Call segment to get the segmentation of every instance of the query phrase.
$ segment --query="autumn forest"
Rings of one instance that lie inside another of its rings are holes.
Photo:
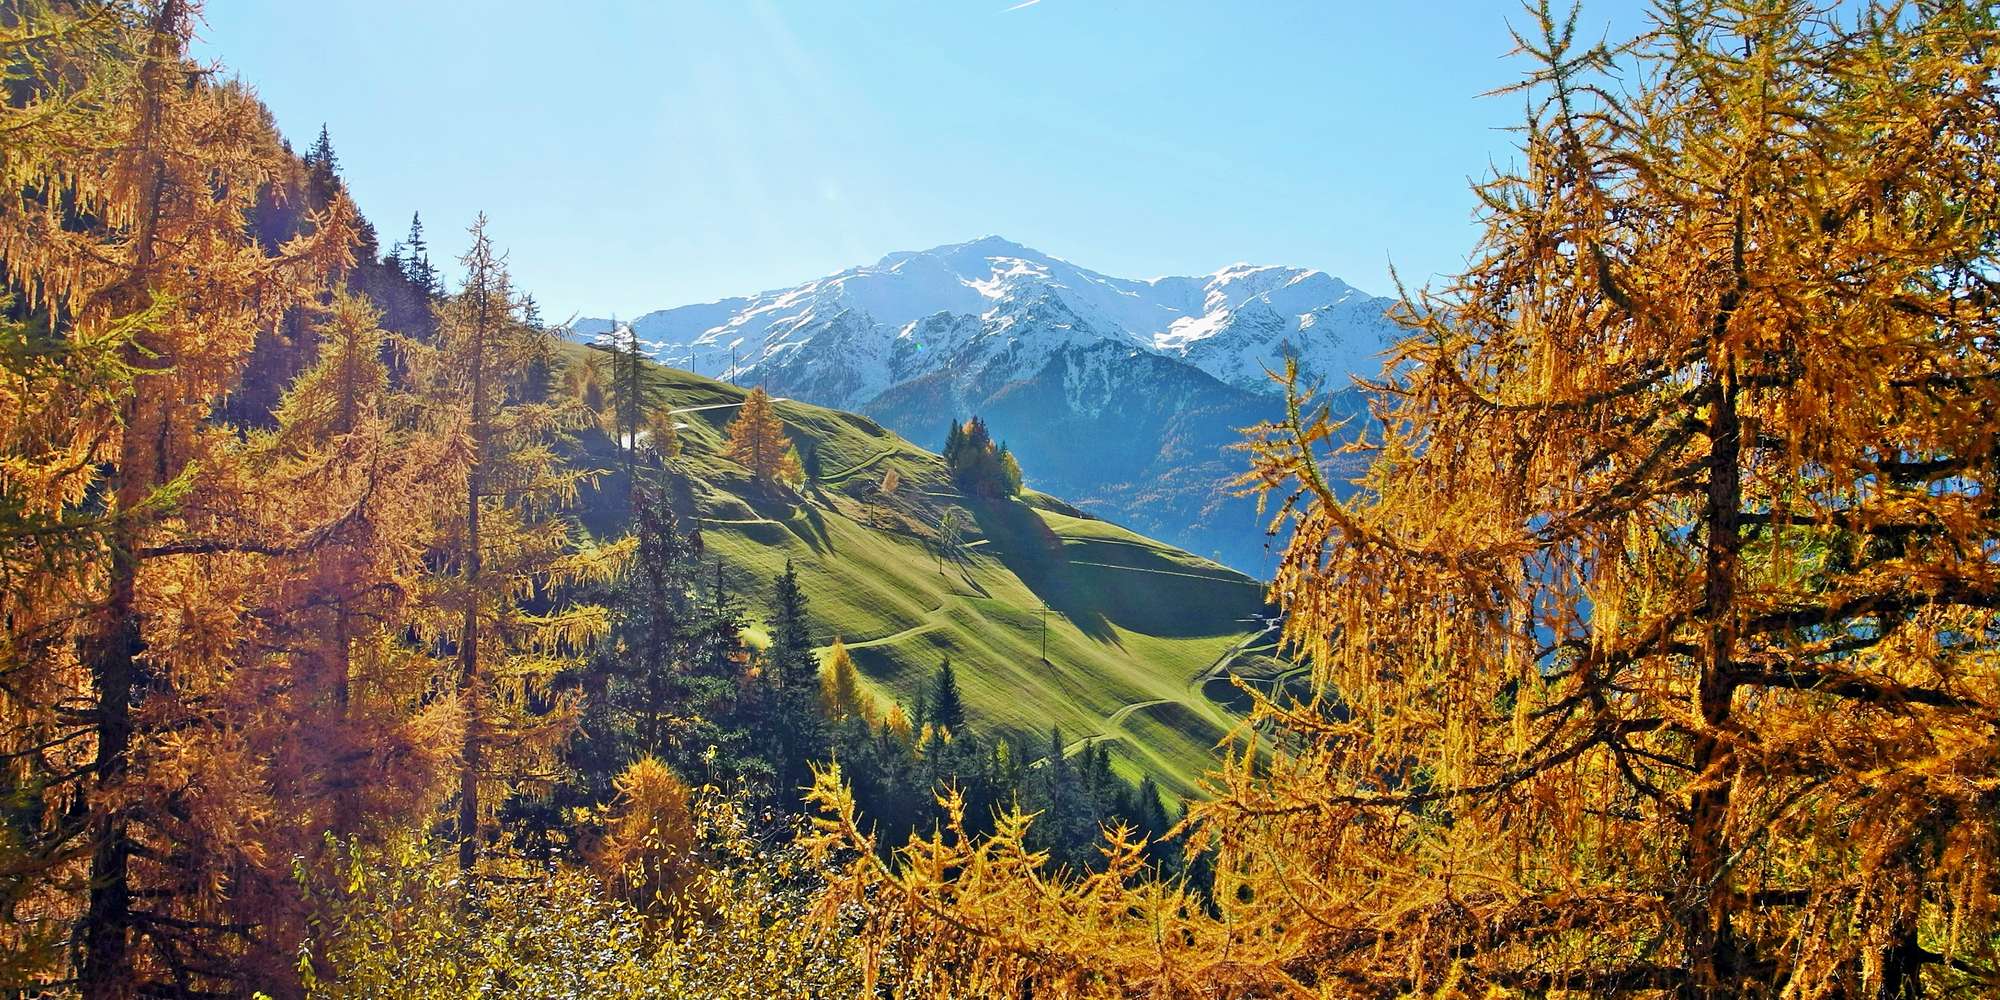
[[[1278,371],[1283,417],[1240,429],[1230,492],[1257,500],[1277,558],[1253,588],[1206,560],[1117,564],[1094,552],[1168,553],[1036,490],[1036,470],[976,413],[937,411],[938,441],[909,444],[869,420],[650,356],[629,324],[584,337],[515,282],[495,218],[368,220],[350,198],[333,122],[298,153],[250,85],[195,57],[196,0],[16,0],[0,18],[0,994],[27,997],[898,997],[903,998],[1972,997],[2000,995],[2000,10],[1974,0],[1661,0],[1634,37],[1597,39],[1564,7],[1513,8],[1517,162],[1478,181],[1479,231],[1456,278],[1402,290],[1390,314],[1401,333],[1344,406],[1293,363]],[[1021,725],[1001,662],[1052,675],[1090,642],[1110,664],[1178,654],[1165,692],[1117,705],[1065,688],[1106,730]],[[1149,712],[1203,738],[1198,779],[1129,728]],[[846,585],[885,587],[886,626]]]

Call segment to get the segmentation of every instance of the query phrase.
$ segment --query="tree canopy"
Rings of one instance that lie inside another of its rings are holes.
[[[1110,833],[1104,874],[1051,883],[1007,824],[993,840],[912,840],[893,870],[861,852],[841,893],[962,981],[1050,996],[1645,994],[1696,996],[1905,996],[2000,989],[1995,962],[2000,590],[1995,413],[2000,411],[2000,235],[2000,28],[1990,4],[1871,5],[1827,12],[1805,3],[1717,1],[1663,5],[1657,29],[1622,46],[1588,45],[1545,7],[1521,46],[1541,67],[1525,83],[1524,167],[1479,186],[1487,230],[1464,275],[1401,305],[1410,333],[1371,388],[1373,428],[1351,449],[1372,462],[1350,496],[1329,480],[1337,427],[1288,376],[1289,416],[1255,434],[1250,487],[1267,493],[1291,536],[1274,584],[1288,645],[1310,663],[1316,696],[1303,704],[1260,697],[1210,800],[1193,806],[1187,834],[1214,862],[1214,896],[1143,878],[1129,832]],[[867,844],[829,774],[816,792],[831,811],[821,846]]]

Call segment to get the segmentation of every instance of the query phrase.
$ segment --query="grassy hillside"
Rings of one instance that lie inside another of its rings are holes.
[[[797,496],[777,496],[754,489],[743,469],[719,455],[726,429],[745,391],[682,371],[650,366],[647,373],[680,418],[688,487],[681,500],[700,521],[708,554],[724,563],[726,582],[757,616],[769,608],[771,584],[789,558],[796,565],[823,646],[843,638],[877,699],[912,703],[945,656],[957,667],[974,728],[1003,736],[1030,758],[1042,754],[1050,725],[1061,726],[1072,751],[1088,740],[1113,739],[1116,765],[1130,777],[1149,771],[1177,794],[1186,794],[1213,759],[1213,746],[1236,721],[1228,705],[1233,688],[1216,678],[1226,669],[1271,676],[1262,585],[1238,572],[1088,516],[1051,497],[1031,493],[1021,500],[971,501],[953,490],[941,459],[860,416],[790,401],[776,406],[801,449],[816,447],[822,476]],[[585,523],[600,535],[621,531],[626,482],[614,471],[586,503]],[[584,444],[602,468],[616,467],[610,440],[592,432]],[[881,488],[891,468],[901,481],[892,493]]]

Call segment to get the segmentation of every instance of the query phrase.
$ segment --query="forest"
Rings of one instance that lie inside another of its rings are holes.
[[[1402,335],[1347,420],[1289,366],[1284,419],[1244,431],[1239,492],[1257,497],[1283,552],[1265,589],[1302,685],[1234,683],[1246,707],[1196,794],[1174,793],[1087,733],[1003,734],[967,708],[978,664],[939,655],[911,696],[888,698],[787,558],[757,587],[715,553],[693,505],[695,428],[628,326],[583,346],[518,286],[483,214],[437,256],[420,217],[390,246],[348,196],[331,124],[299,155],[250,87],[193,58],[194,0],[22,0],[0,10],[0,619],[0,991],[24,997],[1515,997],[1967,997],[2000,994],[2000,287],[2000,11],[1981,1],[1664,0],[1641,35],[1596,42],[1546,1],[1518,15],[1521,165],[1479,182],[1480,234],[1457,278],[1400,295]],[[752,512],[849,488],[898,532],[930,501],[892,465],[834,470],[787,403],[756,387],[730,400],[712,461],[731,468]],[[976,414],[949,419],[937,483],[992,526],[1028,510],[1023,466]],[[924,572],[946,578],[973,555],[946,514]]]

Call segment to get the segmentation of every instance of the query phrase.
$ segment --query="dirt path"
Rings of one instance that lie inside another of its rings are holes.
[[[1189,680],[1188,689],[1191,695],[1199,697],[1201,688],[1211,679],[1220,674],[1241,654],[1278,627],[1278,619],[1265,619],[1265,626],[1258,631],[1247,635],[1224,651]],[[1067,742],[1062,750],[1066,758],[1081,749],[1101,740],[1126,738],[1127,734],[1116,730],[1126,718],[1136,711],[1165,704],[1176,703],[1174,699],[1157,698],[1129,703],[1120,707],[1107,716],[1099,732]],[[1029,768],[1041,767],[1047,761],[1046,756],[1028,764]]]
[[[848,649],[873,647],[942,627],[941,623],[932,620],[943,611],[951,597],[959,597],[963,595],[951,594],[935,608],[922,613],[917,623],[878,637],[850,642],[843,641]],[[815,647],[815,651],[829,649],[830,646]]]
[[[829,484],[842,481],[863,470],[873,466],[884,459],[896,454],[896,449],[890,448],[877,453],[847,468],[821,476],[820,481]]]
[[[1189,578],[1221,583],[1230,583],[1263,588],[1264,584],[1251,580],[1236,580],[1226,577],[1202,574],[1150,569],[1090,561],[1078,560],[1068,560],[1068,564],[1159,575]]]

